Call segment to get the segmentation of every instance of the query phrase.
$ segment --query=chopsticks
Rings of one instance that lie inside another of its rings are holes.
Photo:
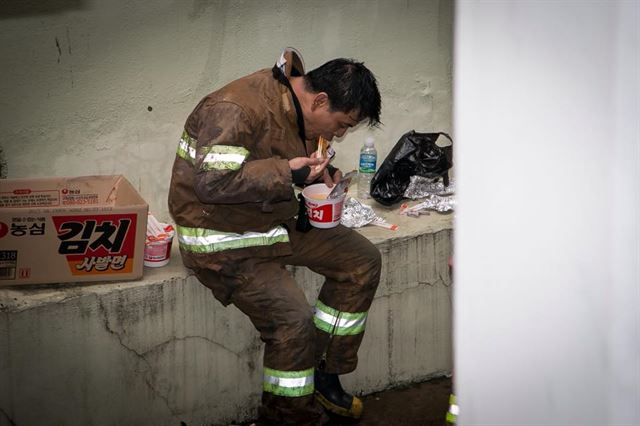
[[[329,144],[329,143],[326,139],[321,136],[320,135],[318,140],[317,157],[319,158],[323,158],[326,154],[326,150]]]
[[[319,136],[318,141],[318,145],[316,153],[316,157],[319,158],[323,158],[325,157],[327,153],[327,149],[329,145],[329,141],[328,141],[324,138],[321,136]],[[316,166],[315,168],[317,171],[320,167],[321,166]]]

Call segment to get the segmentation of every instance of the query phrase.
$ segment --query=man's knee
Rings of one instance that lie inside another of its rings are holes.
[[[382,256],[380,251],[377,247],[372,245],[372,248],[370,252],[370,261],[372,265],[372,269],[375,270],[379,272],[381,268],[382,262]]]
[[[371,244],[367,249],[362,251],[363,260],[359,268],[362,275],[363,284],[373,286],[377,286],[380,278],[382,263],[382,256],[380,250],[375,245]]]
[[[276,329],[274,335],[277,342],[281,344],[285,344],[292,341],[312,341],[315,335],[315,329],[313,321],[313,311],[310,306],[306,305],[303,307],[299,307],[288,310],[281,320],[275,327]]]

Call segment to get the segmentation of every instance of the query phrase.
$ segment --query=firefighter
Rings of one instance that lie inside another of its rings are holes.
[[[381,257],[376,247],[357,232],[341,225],[330,229],[295,228],[299,207],[293,187],[322,182],[333,187],[343,173],[329,164],[329,158],[317,157],[316,148],[320,137],[330,140],[342,136],[351,128],[363,122],[372,127],[379,125],[381,102],[375,77],[362,63],[349,59],[334,59],[306,74],[302,56],[292,47],[282,52],[273,68],[263,69],[232,82],[203,98],[187,118],[174,162],[168,200],[170,212],[175,222],[183,262],[223,305],[233,304],[249,317],[264,342],[264,375],[259,424],[278,425],[320,425],[327,419],[323,408],[339,415],[360,418],[363,409],[361,400],[343,390],[338,376],[355,370],[369,308],[380,278]],[[326,278],[313,308],[285,265],[305,266]]]

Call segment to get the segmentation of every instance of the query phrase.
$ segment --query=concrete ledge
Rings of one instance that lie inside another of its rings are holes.
[[[175,249],[170,264],[158,269],[145,268],[145,276],[141,281],[87,285],[60,285],[0,288],[0,425],[132,425],[143,424],[166,425],[222,425],[255,417],[261,391],[262,343],[249,320],[234,306],[223,308],[213,297],[182,265]],[[451,369],[451,282],[446,262],[452,251],[452,216],[434,213],[416,219],[399,216],[390,210],[378,209],[381,216],[401,227],[395,232],[370,225],[359,230],[379,247],[383,256],[382,281],[370,312],[357,371],[344,378],[345,387],[357,393],[364,394],[449,373]],[[295,277],[304,288],[310,304],[314,302],[322,282],[321,277],[304,268],[292,268]]]

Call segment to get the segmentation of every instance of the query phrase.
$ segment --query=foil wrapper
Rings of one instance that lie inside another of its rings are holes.
[[[373,210],[373,208],[360,202],[352,197],[348,197],[345,201],[342,214],[341,223],[345,226],[351,228],[356,228],[364,226],[375,221],[378,217]]]
[[[454,196],[441,196],[432,194],[427,196],[425,200],[413,206],[402,205],[400,213],[410,216],[418,216],[431,210],[443,213],[449,212],[453,210],[455,206],[455,201]]]
[[[439,195],[441,196],[454,194],[455,186],[453,180],[450,181],[448,186],[445,187],[443,183],[439,177],[435,180],[416,175],[410,177],[410,182],[403,195],[405,198],[414,199],[424,198],[430,195]]]

